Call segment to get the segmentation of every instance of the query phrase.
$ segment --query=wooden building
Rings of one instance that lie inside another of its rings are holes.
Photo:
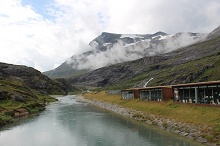
[[[124,99],[139,99],[140,97],[139,93],[139,89],[137,88],[132,88],[134,89],[130,89],[122,90],[121,93],[121,98]]]
[[[163,101],[172,99],[173,98],[172,87],[170,86],[156,86],[154,87],[141,88],[139,89],[140,95],[140,99],[143,100],[159,101],[163,100]]]
[[[155,101],[168,100],[173,98],[172,87],[168,86],[157,86],[155,87],[139,88],[128,89],[124,90],[121,91],[122,99],[135,99],[148,100]]]
[[[174,101],[177,102],[187,103],[206,104],[211,104],[220,105],[220,81],[214,81],[210,82],[204,82],[196,83],[184,84],[174,85],[172,86],[174,97]]]

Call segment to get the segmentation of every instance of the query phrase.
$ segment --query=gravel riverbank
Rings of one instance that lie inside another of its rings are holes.
[[[194,140],[205,145],[212,146],[219,146],[219,144],[212,143],[208,142],[208,138],[212,138],[212,142],[213,141],[215,140],[210,133],[211,129],[210,127],[206,127],[199,125],[195,125],[187,124],[172,120],[172,119],[158,117],[154,115],[150,114],[144,113],[140,111],[128,108],[125,108],[116,104],[114,104],[106,102],[94,100],[90,100],[86,99],[82,96],[76,96],[77,100],[84,102],[87,102],[92,104],[109,110],[122,115],[125,116],[132,118],[136,120],[144,122],[147,124],[154,125],[160,127],[160,128],[168,131],[188,138],[192,140]]]

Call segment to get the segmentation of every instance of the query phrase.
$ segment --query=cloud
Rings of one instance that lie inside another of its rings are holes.
[[[213,1],[209,3],[204,9],[205,9],[204,14],[205,12],[205,16],[207,20],[206,23],[207,23],[207,27],[204,29],[208,29],[206,30],[209,31],[216,27],[216,26],[220,25],[220,19],[217,18],[220,16],[220,2],[218,1]]]
[[[42,71],[53,69],[56,64],[60,64],[66,60],[67,58],[80,51],[80,47],[84,44],[88,43],[92,39],[99,34],[94,28],[99,25],[96,15],[88,13],[83,13],[84,10],[79,9],[84,6],[86,8],[85,4],[78,8],[74,8],[71,6],[62,5],[62,3],[55,2],[52,4],[53,8],[49,7],[48,12],[56,18],[51,20],[45,18],[34,11],[34,8],[27,5],[22,5],[20,1],[11,0],[3,2],[0,7],[1,11],[0,20],[0,29],[1,33],[0,37],[1,47],[0,61],[5,62],[17,64],[22,64],[36,68]],[[88,25],[90,20],[92,21],[91,25]]]
[[[119,33],[153,33],[160,30],[170,34],[182,31],[185,32],[209,32],[211,31],[220,24],[220,20],[218,19],[220,16],[220,4],[219,0],[193,0],[195,1],[185,0],[180,1],[172,0],[127,0],[126,2],[123,0],[98,0],[94,1],[88,0],[48,0],[43,3],[36,4],[30,0],[8,0],[6,1],[2,1],[0,7],[1,11],[0,14],[0,48],[1,52],[0,57],[0,61],[17,64],[22,64],[33,67],[42,71],[49,70],[62,63],[72,55],[84,52],[91,48],[85,47],[90,41],[99,35],[104,31]]]
[[[113,46],[109,45],[108,49],[104,51],[97,49],[94,47],[88,47],[90,52],[88,53],[81,54],[74,56],[67,60],[67,64],[69,64],[72,68],[77,69],[88,69],[92,70],[100,68],[106,66],[119,63],[138,59],[142,58],[146,56],[150,56],[169,52],[184,46],[189,45],[198,41],[205,38],[207,36],[204,34],[197,34],[196,36],[190,33],[178,33],[174,35],[168,35],[161,37],[160,35],[152,37],[151,39],[144,39],[136,41],[133,43],[129,43],[125,41],[119,39]],[[108,44],[108,42],[107,41],[104,45]],[[126,35],[126,37],[128,36],[130,35]]]
[[[169,33],[174,33],[182,31],[185,32],[208,32],[210,31],[219,25],[219,20],[215,20],[220,16],[219,7],[220,2],[216,0],[207,1],[205,0],[196,0],[192,1],[188,0],[183,0],[179,1],[173,0],[147,0],[149,1],[143,0],[136,1],[130,0],[126,1],[126,5],[120,3],[116,0],[109,0],[109,11],[111,18],[107,28],[113,32],[128,33],[128,32],[141,33],[152,33],[156,32],[160,30]]]

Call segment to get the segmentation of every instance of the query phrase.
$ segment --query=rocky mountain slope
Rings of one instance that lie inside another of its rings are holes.
[[[212,32],[208,34],[207,39],[211,39],[216,37],[219,36],[220,36],[220,26],[217,27],[217,28],[212,31]]]
[[[199,33],[179,33],[172,35],[167,34],[163,32],[159,32],[152,34],[138,35],[140,34],[116,34],[104,32],[102,34],[93,40],[89,44],[90,48],[89,51],[83,53],[78,55],[75,55],[55,69],[50,71],[44,72],[44,74],[52,78],[68,77],[75,76],[106,66],[118,63],[134,60],[148,56],[151,56],[166,53],[174,50],[180,47],[188,45],[196,42],[203,39],[207,35]]]
[[[86,74],[76,77],[70,79],[71,82],[79,86],[90,86],[99,87],[114,88],[119,89],[131,87],[142,87],[149,79],[154,78],[149,82],[148,86],[167,85],[203,81],[220,80],[220,36],[218,35],[219,31],[215,31],[213,36],[213,32],[208,35],[213,37],[208,37],[204,40],[188,46],[184,47],[178,49],[168,53],[145,57],[137,60],[127,62],[109,66],[95,70]]]
[[[55,99],[47,95],[50,94],[66,94],[66,88],[64,82],[60,82],[56,80],[52,80],[38,71],[30,67],[8,64],[4,63],[0,63],[0,126],[1,126],[13,120],[13,117],[16,117],[33,113],[37,113],[42,110],[43,110],[46,102],[54,101]]]
[[[52,94],[56,92],[62,94],[66,94],[66,89],[60,85],[59,85],[60,83],[59,82],[55,80],[51,80],[51,79],[44,75],[39,71],[33,68],[19,65],[15,65],[3,63],[0,63],[0,81],[4,82],[11,81],[19,83],[27,87],[28,88],[40,91],[43,94]]]

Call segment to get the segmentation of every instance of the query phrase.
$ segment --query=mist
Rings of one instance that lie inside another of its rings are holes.
[[[109,45],[112,47],[107,47],[108,49],[104,51],[102,51],[97,48],[98,44],[97,45],[93,45],[93,47],[89,45],[82,45],[83,48],[77,50],[85,50],[79,55],[75,55],[66,61],[72,68],[80,70],[83,69],[88,69],[92,70],[100,68],[106,66],[123,62],[130,61],[142,58],[147,56],[151,56],[165,53],[170,52],[184,46],[189,45],[198,41],[206,37],[206,34],[186,33],[178,33],[174,35],[160,36],[153,37],[150,39],[144,39],[140,41],[137,41],[133,43],[127,43],[120,39],[117,40],[117,43]],[[108,44],[108,42],[107,41],[104,45]],[[95,44],[94,42],[90,44]]]

